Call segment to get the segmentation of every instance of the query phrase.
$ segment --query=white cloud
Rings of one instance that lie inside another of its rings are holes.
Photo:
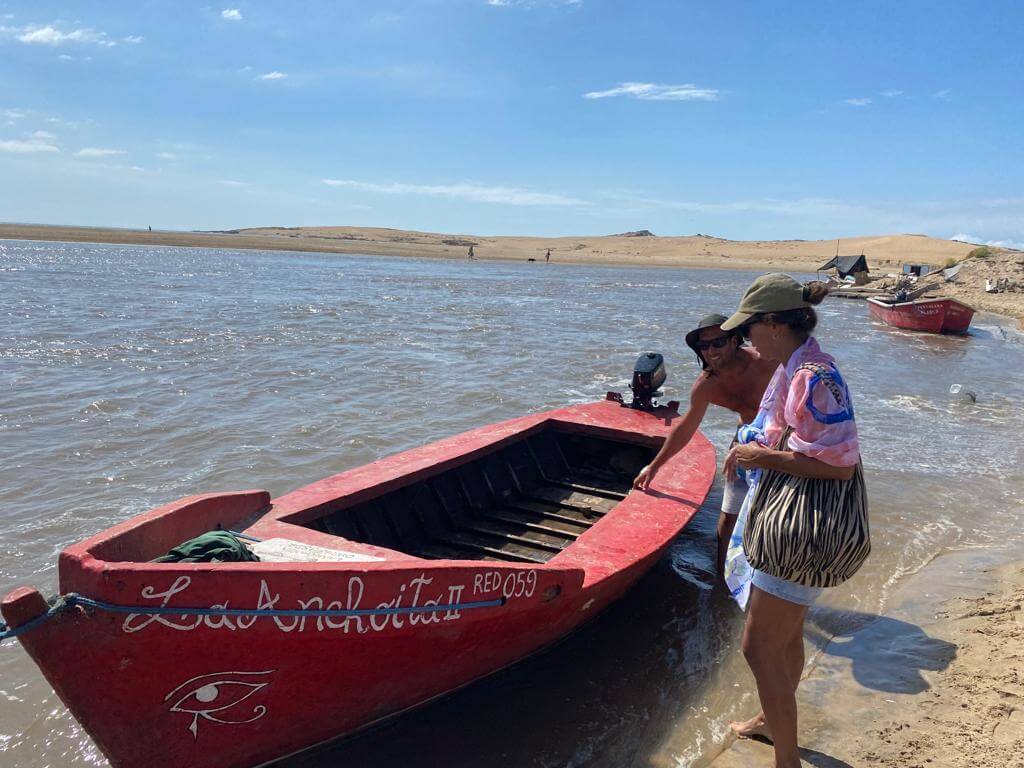
[[[947,99],[951,93],[951,89],[946,88],[938,91],[933,94],[933,97],[939,99]]]
[[[279,71],[272,71],[258,76],[257,75],[256,80],[263,81],[274,81],[281,80],[287,77],[288,75]]]
[[[950,240],[963,242],[971,244],[985,245],[1003,248],[1009,248],[1017,250],[1024,250],[1024,242],[1005,239],[1001,240],[988,240],[974,235],[962,233],[958,233],[949,238]]]
[[[249,186],[247,183],[234,180],[220,180],[219,183],[225,186],[236,188],[243,188]]]
[[[858,205],[839,200],[824,198],[815,198],[783,199],[769,198],[723,202],[681,201],[652,199],[632,197],[633,202],[659,207],[704,214],[738,214],[754,212],[793,216],[839,216],[864,213],[864,209]]]
[[[53,133],[46,131],[38,130],[31,134],[31,139],[36,140],[53,140],[57,138]]]
[[[896,89],[888,89],[879,94],[885,97],[890,98],[896,97],[904,94],[904,91]]]
[[[530,9],[540,5],[551,6],[577,6],[582,5],[582,0],[486,0],[487,5],[498,7],[511,7],[515,6]]]
[[[539,192],[519,188],[495,186],[486,186],[469,183],[445,185],[421,185],[401,183],[370,183],[351,180],[323,179],[323,183],[335,187],[343,187],[373,193],[427,196],[478,202],[525,206],[585,206],[590,204],[585,201],[559,194]]]
[[[872,99],[868,98],[851,98],[844,100],[844,104],[845,103],[853,106],[860,107],[866,106],[872,103]]]
[[[28,115],[25,111],[18,109],[8,109],[3,112],[5,117],[11,120],[18,120],[22,119]]]
[[[584,98],[591,99],[598,99],[621,96],[627,96],[642,100],[671,101],[716,101],[719,97],[719,91],[715,89],[699,88],[692,84],[674,85],[631,82],[624,82],[613,88],[607,90],[584,93]]]
[[[133,35],[122,38],[122,41],[129,44],[139,44],[143,42],[144,38],[141,36]]]
[[[101,162],[79,164],[72,166],[70,170],[78,174],[96,177],[102,177],[112,172],[118,172],[134,174],[146,172],[145,168],[135,165],[114,164]]]
[[[0,151],[18,154],[55,153],[60,151],[58,147],[50,143],[44,141],[36,140],[25,141],[19,140],[5,140],[0,142]]]
[[[67,54],[61,54],[58,56],[58,60],[65,61],[72,61],[73,57]]]
[[[221,17],[226,20],[235,21],[241,21],[243,17],[239,9],[233,8],[231,9],[225,9],[221,11]]]
[[[109,39],[106,33],[88,28],[80,28],[64,31],[51,24],[43,26],[32,25],[21,28],[0,27],[0,34],[15,38],[24,44],[37,44],[53,46],[58,46],[70,43],[92,44],[104,47],[115,47],[117,43]]]
[[[80,150],[76,153],[77,156],[87,158],[94,158],[124,155],[128,153],[124,150],[92,147],[87,147]]]
[[[166,160],[172,160],[178,158],[175,154],[168,152],[161,152],[157,153],[156,157]]]

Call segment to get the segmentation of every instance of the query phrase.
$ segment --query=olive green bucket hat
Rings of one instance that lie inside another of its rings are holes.
[[[685,343],[696,352],[698,351],[696,345],[699,337],[700,331],[708,328],[720,326],[727,320],[726,316],[721,314],[714,313],[703,316],[700,320],[696,328],[688,332],[685,336]]]
[[[789,275],[778,273],[772,273],[757,278],[746,291],[740,303],[738,310],[720,325],[723,331],[733,330],[745,324],[754,316],[761,313],[778,312],[812,306],[806,297],[805,287]]]

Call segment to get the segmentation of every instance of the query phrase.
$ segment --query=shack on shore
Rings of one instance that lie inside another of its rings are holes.
[[[819,272],[835,269],[839,280],[846,281],[848,276],[852,276],[855,285],[866,285],[869,280],[868,276],[869,270],[865,255],[859,255],[843,256],[837,255],[818,268]]]

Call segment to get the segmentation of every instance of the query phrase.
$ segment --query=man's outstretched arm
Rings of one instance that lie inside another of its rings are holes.
[[[674,455],[688,444],[700,426],[707,411],[709,403],[705,390],[704,379],[700,378],[694,385],[691,391],[689,408],[676,425],[674,425],[658,453],[652,461],[639,472],[632,486],[637,489],[647,489],[660,467]]]

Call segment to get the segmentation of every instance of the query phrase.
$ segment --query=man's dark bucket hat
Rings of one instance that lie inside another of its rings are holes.
[[[687,333],[685,337],[686,344],[700,357],[700,353],[696,346],[699,336],[701,330],[711,327],[719,326],[728,319],[725,315],[714,313],[703,316],[700,320],[696,328]]]

